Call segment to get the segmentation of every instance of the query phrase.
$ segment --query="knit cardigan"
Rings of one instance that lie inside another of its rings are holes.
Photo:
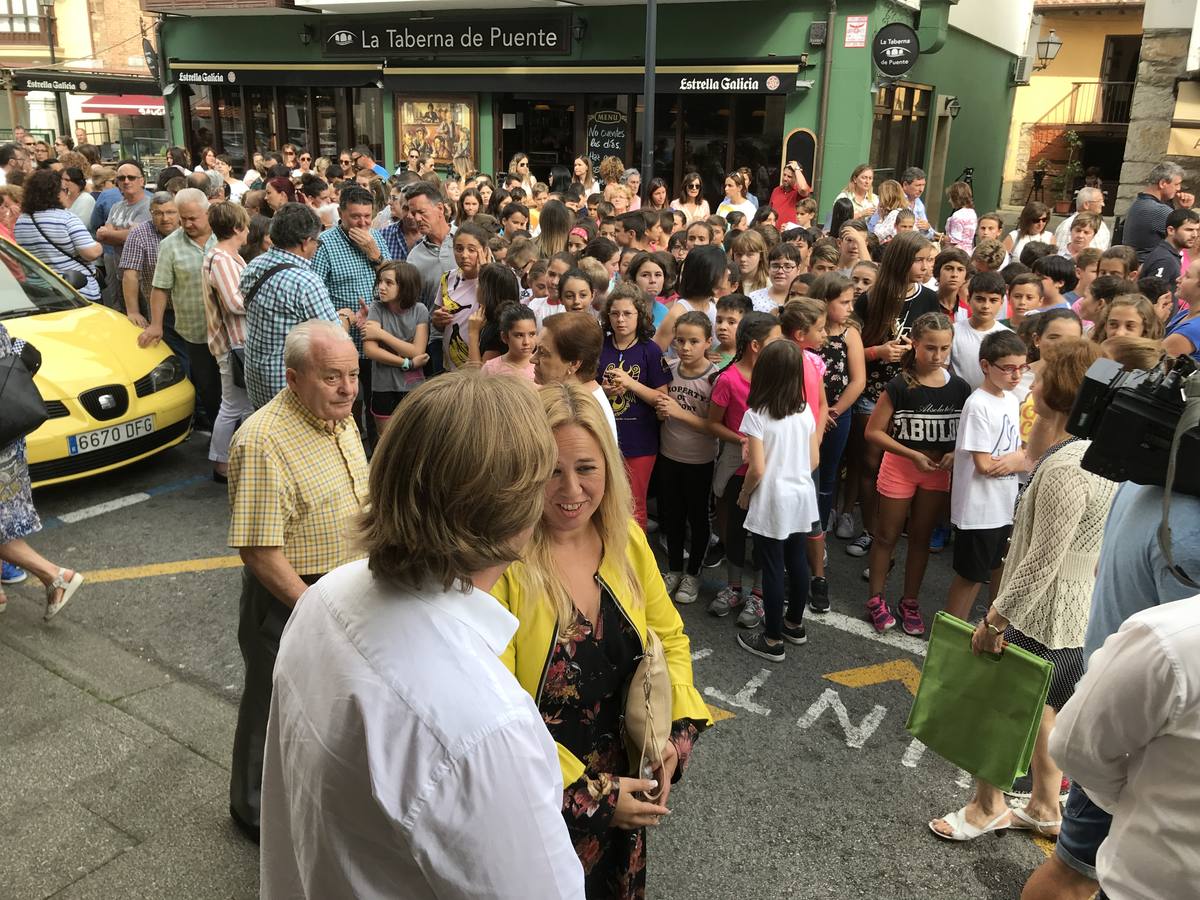
[[[999,592],[992,606],[1016,629],[1050,649],[1083,647],[1095,578],[1095,572],[1109,510],[1118,484],[1083,470],[1080,461],[1091,442],[1077,441],[1066,445],[1044,460],[1019,502]]]

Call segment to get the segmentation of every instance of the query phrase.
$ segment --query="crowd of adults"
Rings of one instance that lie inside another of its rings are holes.
[[[739,646],[773,663],[807,640],[802,615],[829,611],[826,536],[868,561],[866,617],[878,631],[925,632],[917,599],[928,556],[953,540],[955,580],[946,608],[969,619],[982,584],[992,593],[972,643],[979,654],[1013,643],[1051,662],[1056,672],[1039,732],[1028,804],[1010,811],[1000,787],[979,781],[968,805],[929,824],[937,836],[961,842],[1010,827],[1058,837],[1057,853],[1026,885],[1025,898],[1181,896],[1198,863],[1186,829],[1197,805],[1185,762],[1199,738],[1200,653],[1200,600],[1171,574],[1155,538],[1163,491],[1090,475],[1065,423],[1088,366],[1103,354],[1131,369],[1200,353],[1200,221],[1175,165],[1157,166],[1115,236],[1100,216],[1104,195],[1085,186],[1056,235],[1044,205],[1029,203],[1014,223],[975,209],[970,184],[951,184],[945,221],[930,222],[919,168],[876,186],[870,165],[856,166],[822,226],[807,175],[793,162],[769,186],[741,167],[726,173],[714,213],[693,171],[674,190],[613,158],[578,158],[538,179],[521,153],[501,176],[440,174],[416,152],[390,175],[366,146],[323,159],[293,144],[257,155],[243,177],[208,147],[195,164],[174,147],[152,193],[137,161],[121,161],[108,177],[67,141],[42,155],[19,142],[0,147],[0,230],[57,270],[84,275],[83,295],[125,312],[144,347],[164,341],[183,362],[197,392],[196,429],[208,436],[214,479],[229,483],[230,541],[244,561],[238,637],[247,669],[233,752],[230,815],[262,848],[263,896],[384,895],[403,882],[417,895],[642,897],[647,841],[710,718],[694,685],[681,608],[697,601],[700,569],[726,563],[723,586],[706,608],[717,617],[738,610]],[[622,740],[625,688],[657,644],[670,682],[670,722],[657,760],[630,757]],[[24,538],[37,529],[26,475],[14,498],[0,499],[0,558],[29,567],[47,584],[48,617],[78,588],[77,575],[33,555]],[[1176,565],[1200,573],[1200,500],[1177,496],[1172,509]],[[910,537],[899,603],[883,597],[905,523]],[[651,548],[656,524],[664,533],[665,573]],[[23,351],[0,329],[0,355]]]

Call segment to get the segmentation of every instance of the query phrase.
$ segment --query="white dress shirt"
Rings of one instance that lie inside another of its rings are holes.
[[[1111,900],[1158,900],[1200,896],[1200,779],[1196,779],[1196,764],[1200,756],[1200,600],[1200,596],[1160,605],[1133,615],[1093,655],[1075,693],[1059,715],[1049,743],[1052,756],[1097,805],[1114,815],[1112,826],[1096,857],[1101,886]]]
[[[284,633],[274,673],[274,687],[265,753],[261,822],[261,897],[266,898],[583,898],[583,873],[563,821],[561,772],[555,746],[531,697],[497,658],[516,632],[517,619],[483,591],[406,590],[375,580],[364,559],[334,570],[303,594]]]

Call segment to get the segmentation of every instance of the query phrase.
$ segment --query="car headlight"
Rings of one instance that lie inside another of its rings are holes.
[[[182,363],[177,356],[171,355],[160,363],[145,376],[136,383],[136,392],[138,396],[145,396],[164,389],[180,382],[186,377]]]

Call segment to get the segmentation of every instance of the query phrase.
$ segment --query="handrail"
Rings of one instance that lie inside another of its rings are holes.
[[[1033,124],[1042,125],[1129,124],[1134,87],[1134,82],[1122,82],[1086,81],[1073,83],[1072,90]]]

